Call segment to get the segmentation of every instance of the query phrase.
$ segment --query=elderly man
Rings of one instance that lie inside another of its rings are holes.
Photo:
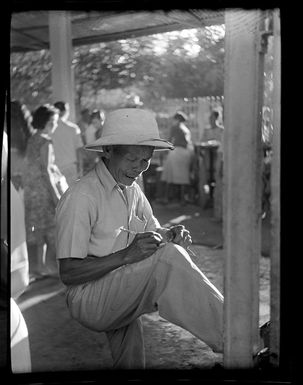
[[[216,352],[222,352],[223,297],[191,260],[186,250],[191,243],[190,233],[182,226],[174,226],[169,229],[162,228],[154,216],[150,205],[135,180],[148,168],[154,151],[172,149],[172,144],[160,138],[156,121],[152,113],[146,110],[125,108],[109,113],[105,120],[102,136],[94,143],[86,146],[87,150],[100,151],[104,155],[93,169],[68,190],[59,202],[56,215],[57,237],[57,254],[62,282],[66,285],[67,303],[71,316],[84,326],[92,330],[106,332],[113,357],[114,368],[145,368],[143,333],[140,315],[157,311],[163,318],[187,330],[206,343]]]

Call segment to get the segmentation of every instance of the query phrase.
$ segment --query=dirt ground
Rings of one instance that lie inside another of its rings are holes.
[[[110,369],[112,364],[107,341],[104,333],[96,333],[85,328],[70,318],[65,302],[64,287],[59,280],[49,278],[31,284],[26,292],[19,298],[18,302],[28,327],[31,351],[32,367],[33,372],[73,372],[83,370],[88,371]],[[143,316],[144,330],[145,334],[146,364],[147,369],[208,369],[213,367],[216,362],[222,362],[222,355],[214,354],[208,346],[194,337],[188,332],[164,320],[156,313]],[[164,208],[159,206],[154,208],[155,213],[162,225],[176,219],[191,230],[194,242],[192,249],[197,256],[192,258],[197,265],[218,288],[223,292],[224,249],[212,247],[221,244],[221,225],[212,221],[209,215],[202,212],[197,206],[190,206],[180,209],[172,207]],[[260,256],[260,325],[269,320],[269,257]]]

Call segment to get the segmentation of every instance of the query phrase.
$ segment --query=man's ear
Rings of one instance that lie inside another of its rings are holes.
[[[111,146],[106,146],[108,145],[102,147],[103,151],[103,155],[106,159],[110,159],[112,155],[113,151],[113,147]]]

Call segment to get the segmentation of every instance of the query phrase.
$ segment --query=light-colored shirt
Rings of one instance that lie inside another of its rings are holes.
[[[79,127],[71,122],[59,119],[57,127],[55,131],[51,136],[53,143],[55,154],[56,163],[60,169],[68,166],[72,164],[77,162],[77,157],[76,153],[77,149],[83,146],[83,142],[81,136],[81,131]]]
[[[132,242],[134,235],[127,232],[121,228],[129,229],[134,232],[153,231],[160,226],[152,211],[150,204],[137,183],[124,187],[124,193],[110,173],[101,159],[92,170],[73,185],[62,197],[57,207],[56,214],[56,244],[57,258],[84,258],[88,255],[101,257],[125,248]]]
[[[211,128],[206,128],[203,134],[202,141],[217,141],[219,145],[218,147],[218,151],[223,153],[223,138],[224,128],[220,126],[218,126],[213,129]]]
[[[89,124],[86,129],[85,132],[86,143],[88,144],[93,143],[96,139],[96,135],[97,129],[93,124]]]

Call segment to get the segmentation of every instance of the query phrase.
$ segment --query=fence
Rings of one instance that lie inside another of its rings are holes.
[[[168,138],[170,129],[172,125],[172,117],[177,110],[181,110],[186,113],[189,119],[186,124],[191,131],[193,143],[200,142],[205,128],[209,126],[209,116],[211,111],[215,110],[219,111],[219,124],[224,127],[223,119],[224,97],[222,96],[209,96],[207,97],[188,98],[180,99],[166,99],[162,100],[157,104],[152,104],[151,109],[156,113],[156,117],[162,136]],[[267,106],[263,106],[262,133],[262,140],[265,145],[271,147],[273,131],[273,123],[272,110]]]
[[[191,130],[192,138],[194,144],[200,144],[204,130],[204,129],[209,127],[209,117],[212,110],[216,110],[219,111],[219,122],[224,128],[223,120],[224,96],[211,96],[207,97],[203,97],[178,99],[164,99],[159,101],[158,103],[148,107],[155,112],[162,138],[169,138],[169,132],[172,125],[172,117],[177,110],[181,110],[187,114],[188,120],[186,123],[187,127]],[[263,160],[263,165],[262,178],[263,182],[262,205],[263,213],[269,211],[270,183],[270,155],[266,153]],[[266,106],[263,107],[262,136],[263,144],[270,148],[271,147],[273,128],[272,123],[271,110]],[[155,155],[155,162],[162,164],[166,154],[160,154]]]
[[[194,143],[201,141],[204,129],[209,126],[209,118],[210,112],[214,109],[218,110],[220,123],[223,124],[223,104],[224,96],[211,96],[209,97],[186,98],[182,99],[166,99],[162,100],[156,105],[152,106],[153,111],[156,112],[156,117],[162,136],[168,138],[170,129],[172,125],[172,117],[177,110],[181,110],[189,116],[186,124],[190,130],[192,135],[192,139]]]

